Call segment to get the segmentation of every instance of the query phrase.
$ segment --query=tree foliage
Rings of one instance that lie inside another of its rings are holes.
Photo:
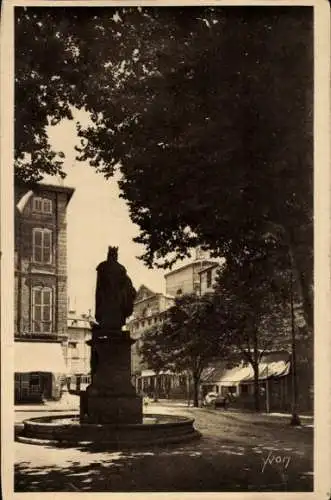
[[[194,404],[198,406],[198,390],[202,371],[212,359],[218,356],[224,356],[227,352],[227,342],[221,327],[222,319],[220,315],[216,315],[215,303],[211,294],[201,297],[194,294],[188,294],[176,298],[174,306],[169,309],[165,322],[161,325],[148,331],[143,337],[141,352],[144,360],[148,363],[150,367],[157,371],[168,369],[178,372],[190,372],[194,387]]]
[[[16,115],[15,119],[16,173],[22,177],[35,180],[45,173],[59,173],[61,168],[47,142],[45,127],[48,122],[71,116],[71,107],[83,108],[91,114],[91,124],[86,127],[78,125],[80,159],[87,161],[108,179],[118,166],[122,174],[120,185],[122,195],[128,203],[131,218],[141,229],[136,241],[145,245],[143,259],[147,265],[171,266],[175,260],[189,254],[191,247],[200,244],[227,258],[240,254],[252,235],[260,236],[271,230],[290,245],[301,286],[307,319],[311,328],[313,321],[312,286],[313,215],[313,136],[312,113],[313,91],[313,48],[312,9],[307,7],[259,7],[135,8],[58,8],[18,9],[16,24]],[[31,154],[31,163],[20,169],[25,154]]]
[[[140,346],[138,352],[141,357],[141,362],[150,369],[155,371],[156,378],[154,399],[157,400],[159,395],[159,375],[162,370],[166,370],[169,364],[168,353],[165,347],[162,336],[162,327],[157,325],[144,332],[142,341]]]
[[[143,335],[141,344],[139,348],[139,354],[141,358],[142,363],[146,365],[150,369],[154,370],[157,374],[164,370],[168,369],[171,362],[171,355],[166,348],[167,346],[164,341],[162,329],[162,325],[156,325],[145,331]]]
[[[261,241],[252,241],[237,259],[233,259],[226,263],[220,271],[215,284],[215,298],[222,315],[226,320],[226,330],[233,359],[243,358],[252,366],[254,374],[254,390],[255,408],[259,411],[259,364],[264,353],[273,350],[286,350],[291,351],[292,333],[292,318],[291,301],[298,302],[299,298],[293,287],[293,280],[291,262],[287,247],[272,239]]]

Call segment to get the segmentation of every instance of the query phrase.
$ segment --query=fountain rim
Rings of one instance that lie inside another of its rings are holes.
[[[187,416],[162,414],[152,413],[154,414],[144,414],[142,418],[165,418],[171,420],[166,422],[142,423],[98,423],[78,422],[79,427],[88,429],[95,428],[124,429],[144,429],[148,430],[151,428],[168,428],[185,426],[194,424],[195,418],[185,417]],[[56,421],[70,418],[79,420],[79,413],[65,413],[67,414],[55,415],[50,415],[30,418],[23,421],[24,426],[26,424],[31,427],[38,426],[53,427],[55,426],[58,430],[60,427],[65,428],[76,426],[78,424],[68,423],[57,424]]]
[[[160,422],[147,423],[109,424],[79,423],[79,414],[67,414],[37,417],[23,421],[23,430],[14,438],[19,442],[27,444],[44,445],[58,445],[67,447],[78,446],[106,446],[108,450],[148,448],[152,446],[163,446],[185,442],[200,438],[202,434],[193,427],[194,419],[178,415],[154,414],[145,414],[145,417],[156,418],[164,417],[172,420],[164,423]],[[56,421],[68,418],[74,418],[78,420],[77,424],[71,423],[56,423]]]

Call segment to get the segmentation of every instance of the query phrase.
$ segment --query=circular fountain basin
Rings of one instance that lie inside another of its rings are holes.
[[[86,445],[101,445],[113,449],[144,447],[179,443],[199,438],[201,434],[193,427],[194,420],[183,416],[151,414],[145,415],[141,424],[99,424],[81,423],[77,414],[45,416],[23,421],[23,430],[17,437],[17,441],[33,444],[60,444],[69,446]]]

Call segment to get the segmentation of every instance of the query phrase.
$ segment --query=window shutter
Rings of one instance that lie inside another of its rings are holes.
[[[36,262],[41,262],[42,260],[42,230],[40,229],[33,229],[33,260]]]
[[[51,307],[51,290],[48,289],[43,291],[43,328],[44,332],[50,332],[51,330],[51,312],[52,314]]]
[[[42,210],[42,199],[38,197],[35,197],[33,201],[33,210],[37,212],[41,212]]]
[[[43,202],[43,206],[42,211],[45,213],[52,213],[52,201],[48,199],[44,199]]]
[[[34,332],[49,333],[52,331],[52,290],[49,288],[45,288],[35,287],[32,291],[32,321],[33,325],[32,329]]]
[[[50,263],[51,261],[51,232],[49,231],[44,231],[43,236],[43,261],[46,263]]]
[[[39,229],[34,229],[33,233],[34,243],[35,246],[40,246],[41,248],[42,242],[42,231]]]
[[[48,289],[44,290],[43,291],[43,305],[47,305],[49,306],[51,302],[51,291]]]
[[[42,317],[41,304],[41,291],[38,289],[33,289],[32,294],[32,331],[35,332],[40,332],[41,330],[41,321]]]
[[[49,229],[33,228],[33,258],[34,262],[40,263],[44,263],[49,264],[52,260],[52,233]]]

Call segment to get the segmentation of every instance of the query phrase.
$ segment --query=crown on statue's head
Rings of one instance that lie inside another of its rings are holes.
[[[108,249],[108,253],[107,260],[117,260],[118,254],[118,247],[109,246]]]

